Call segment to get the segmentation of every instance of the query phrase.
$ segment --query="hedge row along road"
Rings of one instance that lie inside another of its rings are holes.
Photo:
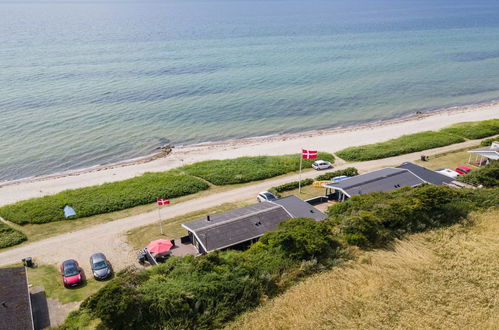
[[[78,231],[67,233],[6,250],[0,253],[0,266],[19,262],[21,258],[28,256],[34,257],[38,263],[51,264],[58,264],[63,260],[71,258],[81,261],[82,266],[88,274],[88,256],[97,251],[104,252],[117,271],[136,262],[136,253],[128,247],[126,239],[126,231],[158,222],[157,211],[146,213],[83,229]],[[243,200],[256,198],[256,193],[297,179],[297,175],[278,178],[219,193],[177,204],[171,204],[162,214],[166,219],[176,217],[188,213],[214,207],[223,203],[237,202]],[[420,153],[415,153],[379,160],[339,165],[334,170],[342,169],[353,166],[362,172],[399,164],[406,161],[412,161],[419,158]],[[425,155],[433,155],[478,145],[480,141],[474,140],[455,145],[425,151]],[[313,178],[324,172],[311,171],[302,174],[302,179]]]

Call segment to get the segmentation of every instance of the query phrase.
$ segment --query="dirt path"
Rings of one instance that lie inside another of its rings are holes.
[[[0,266],[12,264],[20,261],[23,257],[30,256],[35,258],[36,262],[47,264],[57,264],[66,259],[73,258],[78,260],[88,273],[88,257],[95,252],[104,252],[108,257],[117,271],[135,262],[135,252],[127,245],[125,231],[157,222],[157,211],[145,213],[121,219],[53,237],[15,248],[0,253]],[[169,206],[167,219],[191,212],[213,207],[223,203],[234,202],[254,197],[259,192],[274,186],[298,179],[296,176],[288,176],[277,179],[269,180],[224,192],[214,194],[204,197]],[[432,155],[477,145],[480,141],[476,140],[454,145],[385,159],[363,162],[346,164],[340,161],[334,169],[340,169],[353,166],[362,171],[372,170],[387,166],[398,165],[403,162],[419,159],[421,154]],[[319,174],[315,171],[303,173],[302,178],[313,178]]]

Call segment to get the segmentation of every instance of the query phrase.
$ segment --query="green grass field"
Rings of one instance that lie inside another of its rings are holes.
[[[430,169],[435,170],[440,168],[444,168],[455,169],[456,167],[464,165],[464,166],[473,167],[468,164],[469,155],[468,150],[474,149],[476,147],[471,147],[473,148],[459,150],[440,154],[429,157],[429,161],[425,161],[417,160],[415,163]]]

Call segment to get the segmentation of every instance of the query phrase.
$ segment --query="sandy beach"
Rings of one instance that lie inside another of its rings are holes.
[[[164,157],[153,156],[119,164],[98,167],[86,170],[64,173],[12,182],[7,182],[0,185],[0,205],[5,205],[21,200],[55,193],[68,189],[72,189],[126,179],[148,172],[164,171],[187,164],[205,160],[234,158],[244,156],[267,155],[280,155],[300,152],[300,148],[306,148],[333,153],[346,147],[380,142],[406,134],[410,134],[428,130],[436,130],[455,123],[469,121],[476,121],[499,118],[499,101],[488,104],[460,107],[424,113],[386,121],[356,126],[332,129],[312,131],[294,134],[268,137],[261,137],[227,141],[174,148],[170,154]]]

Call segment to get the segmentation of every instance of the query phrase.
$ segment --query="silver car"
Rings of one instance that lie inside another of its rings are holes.
[[[96,280],[103,280],[108,278],[112,276],[113,271],[112,270],[111,265],[103,253],[96,253],[91,255],[90,259],[90,263],[92,270],[93,275]]]

